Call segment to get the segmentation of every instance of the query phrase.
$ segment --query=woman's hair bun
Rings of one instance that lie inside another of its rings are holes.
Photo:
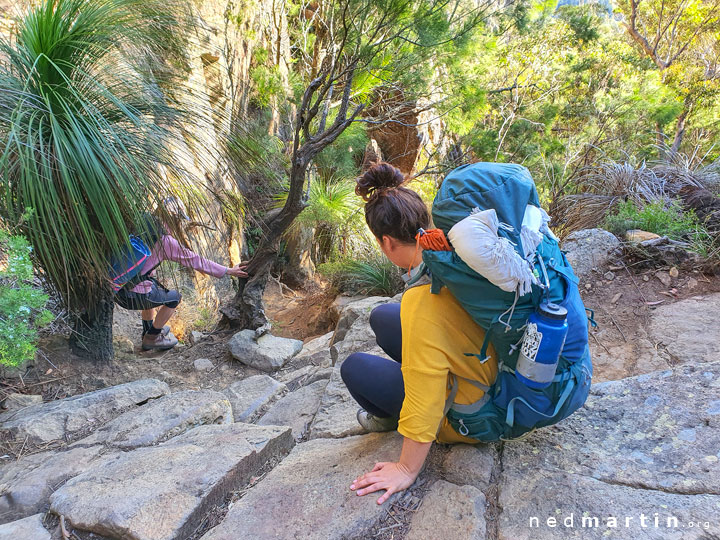
[[[387,191],[401,186],[406,180],[402,172],[397,168],[390,164],[385,162],[381,162],[374,165],[365,172],[357,181],[355,191],[358,196],[362,197],[365,202],[367,202]]]

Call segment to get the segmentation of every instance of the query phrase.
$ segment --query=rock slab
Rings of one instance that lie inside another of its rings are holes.
[[[120,454],[69,481],[51,496],[51,512],[66,516],[76,528],[107,536],[127,540],[169,540],[188,537],[200,524],[208,511],[230,492],[244,486],[266,461],[287,452],[294,444],[289,429],[279,427],[262,427],[236,423],[228,425],[200,426],[161,445]]]
[[[227,397],[231,404],[234,417],[236,422],[249,422],[261,409],[267,405],[280,394],[285,391],[286,386],[267,375],[255,375],[232,384],[226,389],[223,392]]]
[[[145,379],[55,401],[30,406],[21,410],[0,415],[0,428],[4,435],[14,440],[37,444],[70,438],[81,432],[102,424],[129,408],[163,396],[169,393],[169,388],[166,383],[153,379]]]
[[[310,430],[310,438],[340,438],[365,433],[364,429],[359,425],[356,416],[359,406],[350,394],[341,377],[340,370],[340,365],[336,365],[333,369],[332,375],[326,387]]]
[[[199,425],[210,424],[227,424],[233,422],[233,414],[230,402],[224,394],[208,390],[193,391],[187,390],[174,393],[127,412],[104,425],[90,436],[78,441],[76,445],[102,444],[127,450],[155,444],[171,438]]]
[[[431,487],[429,492],[425,494],[421,509],[413,515],[408,533],[405,537],[406,540],[428,540],[437,537],[441,533],[442,537],[457,540],[471,540],[484,539],[486,534],[485,510],[486,502],[484,494],[477,488],[469,485],[459,486],[439,479]]]
[[[337,540],[349,538],[365,538],[367,534],[381,519],[385,513],[385,507],[377,504],[378,493],[360,497],[348,489],[352,480],[371,469],[377,461],[395,459],[399,454],[403,438],[397,434],[375,434],[338,440],[316,439],[296,446],[289,456],[241,499],[232,506],[223,522],[203,536],[201,540],[238,540],[240,530],[243,538],[289,538],[308,540]]]
[[[661,355],[665,352],[673,363],[700,363],[714,361],[720,359],[720,330],[717,326],[717,315],[720,311],[720,292],[703,297],[691,298],[665,305],[658,306],[653,312],[649,322],[649,333],[654,344],[660,343],[657,347]]]
[[[9,411],[14,411],[26,407],[42,403],[44,399],[39,395],[33,395],[14,393],[10,393],[2,402],[2,409]]]
[[[586,406],[559,424],[533,433],[528,439],[504,444],[499,504],[502,509],[499,524],[500,538],[508,540],[570,538],[596,539],[617,538],[698,539],[720,533],[720,522],[710,520],[709,528],[692,527],[691,523],[704,523],[720,509],[720,398],[720,362],[688,366],[595,385]],[[641,527],[641,513],[653,520],[657,513],[662,526]],[[599,519],[597,527],[582,527],[582,516]],[[668,516],[678,518],[680,527],[665,527]],[[607,520],[612,516],[622,519],[622,525],[614,528]],[[561,524],[547,525],[548,517]],[[537,526],[531,526],[531,518],[538,518]],[[625,528],[625,517],[633,518]]]
[[[242,330],[234,335],[228,343],[229,348],[233,357],[243,363],[260,370],[268,372],[275,371],[283,367],[285,363],[300,352],[303,346],[302,341],[293,339],[284,338],[266,334],[256,339],[256,333],[252,330]]]
[[[299,439],[305,436],[311,423],[315,416],[328,381],[320,380],[288,394],[276,402],[260,419],[257,423],[261,425],[267,425],[290,426],[294,437]]]
[[[0,526],[0,540],[51,540],[50,534],[43,525],[43,514],[36,514],[26,518]]]
[[[483,491],[491,485],[491,475],[497,459],[497,451],[495,446],[490,444],[481,444],[475,445],[457,444],[452,445],[441,465],[440,471],[444,479],[454,484],[473,486]]]

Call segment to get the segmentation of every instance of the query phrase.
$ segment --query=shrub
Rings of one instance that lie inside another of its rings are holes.
[[[33,358],[36,351],[37,329],[51,322],[54,316],[44,307],[49,297],[32,284],[33,269],[30,257],[31,247],[23,236],[12,236],[0,229],[0,365],[9,366],[16,366],[26,360]]]
[[[393,296],[403,290],[404,286],[401,276],[401,271],[384,256],[377,254],[373,254],[363,259],[355,260],[346,260],[319,265],[318,271],[330,279],[333,285],[341,292],[352,294],[374,295]]]
[[[614,213],[606,217],[604,227],[617,236],[623,236],[627,230],[639,229],[676,239],[686,238],[694,235],[699,230],[699,223],[693,212],[683,212],[682,208],[679,203],[674,201],[669,204],[659,200],[647,204],[640,208],[632,201],[626,201],[617,205]]]

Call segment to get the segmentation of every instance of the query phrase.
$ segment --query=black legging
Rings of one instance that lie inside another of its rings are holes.
[[[342,364],[340,369],[343,380],[353,398],[368,412],[379,417],[399,417],[404,398],[404,386],[401,365],[402,338],[400,316],[400,303],[380,305],[373,310],[370,316],[370,325],[375,335],[378,344],[392,360],[365,353],[353,353]]]

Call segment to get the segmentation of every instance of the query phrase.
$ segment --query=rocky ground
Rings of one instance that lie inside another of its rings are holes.
[[[535,432],[524,440],[475,447],[436,445],[415,486],[378,507],[375,496],[358,497],[348,489],[351,480],[378,462],[397,458],[402,438],[396,434],[365,434],[355,420],[356,405],[340,380],[339,367],[349,353],[362,350],[380,354],[369,328],[369,312],[378,304],[400,300],[381,297],[363,298],[340,307],[336,330],[306,342],[267,336],[256,343],[248,333],[197,336],[197,343],[175,354],[189,364],[181,375],[174,374],[168,358],[163,374],[58,399],[13,395],[5,400],[6,411],[0,414],[4,454],[0,458],[0,539],[148,539],[228,540],[274,538],[333,539],[581,539],[716,539],[720,533],[720,342],[716,322],[720,299],[716,281],[686,269],[631,271],[613,257],[611,245],[602,253],[586,254],[593,262],[583,274],[581,288],[600,325],[591,339],[597,376],[586,406],[561,424]],[[135,363],[162,363],[165,356],[135,359]],[[86,378],[88,388],[113,374]],[[130,377],[139,372],[138,367],[113,376]],[[204,356],[211,366],[194,366]]]

